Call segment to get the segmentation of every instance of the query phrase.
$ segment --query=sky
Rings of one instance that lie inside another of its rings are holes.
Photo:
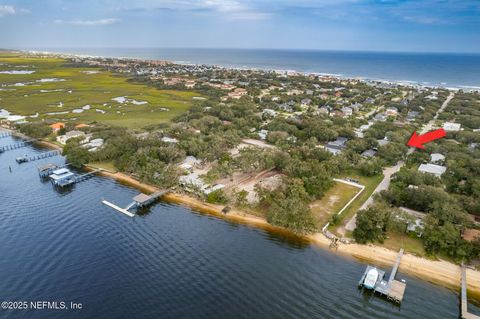
[[[246,0],[42,0],[0,0],[0,48],[40,49],[55,48],[143,48],[159,47],[180,48],[255,48],[329,50],[431,52],[480,53],[480,0]]]

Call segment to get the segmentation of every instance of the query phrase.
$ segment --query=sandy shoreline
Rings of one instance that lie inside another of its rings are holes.
[[[222,213],[224,206],[207,203],[186,195],[171,192],[161,198],[166,201],[186,206],[202,213],[212,215],[233,222],[248,225],[287,236],[302,239],[323,249],[329,249],[330,240],[321,233],[317,233],[305,236],[298,236],[283,228],[270,225],[265,218],[258,217],[235,209],[230,210],[227,214]],[[403,256],[400,266],[400,271],[426,281],[459,291],[460,287],[460,266],[441,260],[431,260],[419,257],[407,253]],[[354,244],[340,244],[337,249],[330,251],[361,261],[384,267],[389,270],[396,258],[397,252],[379,246]],[[143,183],[128,175],[120,172],[115,173],[104,170],[98,174],[139,189],[143,192],[151,193],[160,190],[156,186]],[[480,272],[472,269],[467,269],[467,277],[469,298],[480,302]],[[34,142],[41,146],[62,150],[60,146],[45,140]],[[17,136],[23,135],[9,130]],[[86,166],[89,171],[94,168]]]
[[[297,236],[282,228],[271,225],[263,218],[249,214],[233,209],[226,214],[221,213],[224,206],[206,203],[200,200],[185,195],[174,193],[169,193],[162,198],[166,201],[179,204],[192,208],[202,213],[215,216],[230,221],[260,228],[265,230],[305,239],[308,242],[324,249],[329,249],[330,240],[321,233],[317,233],[305,236]],[[406,253],[403,257],[400,266],[400,271],[416,277],[420,279],[458,291],[460,288],[460,266],[454,264],[450,262],[441,260],[431,260],[419,257]],[[371,245],[349,244],[340,244],[336,250],[331,250],[332,253],[337,253],[360,261],[382,266],[389,271],[397,256],[397,252],[379,246]],[[133,178],[123,173],[112,173],[104,171],[101,175],[111,178],[128,185],[133,186],[143,191],[152,192],[159,190],[157,187],[140,182]],[[472,269],[467,269],[468,287],[469,298],[480,301],[480,272]]]

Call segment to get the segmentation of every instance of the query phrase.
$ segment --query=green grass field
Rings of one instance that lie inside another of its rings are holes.
[[[95,121],[113,125],[134,128],[140,128],[152,124],[168,121],[189,109],[192,104],[192,98],[199,95],[193,92],[189,92],[169,90],[161,90],[141,84],[129,83],[126,77],[117,75],[94,68],[80,68],[67,66],[64,60],[55,58],[25,57],[15,53],[0,53],[0,72],[18,70],[35,72],[31,74],[8,74],[0,73],[0,107],[16,115],[30,116],[39,113],[38,118],[42,119],[46,118],[60,121],[91,122]],[[130,102],[122,103],[111,100],[118,97],[127,97]],[[80,109],[87,105],[91,106],[89,110],[84,110],[80,113],[71,113],[75,109]],[[41,79],[63,79],[58,82],[46,82]],[[139,105],[132,103],[133,101],[149,103]]]
[[[310,206],[317,225],[320,228],[324,226],[329,220],[332,215],[338,213],[359,190],[358,188],[348,185],[341,183],[336,183],[324,196],[321,200],[314,201]]]
[[[361,195],[358,196],[351,204],[342,214],[336,225],[329,226],[329,230],[335,233],[339,227],[343,227],[346,222],[353,216],[373,192],[377,186],[383,179],[383,174],[371,177],[366,177],[354,172],[352,172],[338,178],[352,178],[358,180],[365,188]],[[348,231],[345,235],[350,238],[351,236]]]

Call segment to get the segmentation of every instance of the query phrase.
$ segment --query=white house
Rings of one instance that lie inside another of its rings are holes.
[[[57,136],[57,141],[62,144],[65,145],[68,140],[73,138],[77,138],[80,137],[85,138],[86,134],[82,131],[79,131],[76,130],[67,132],[66,133],[65,135]]]
[[[461,125],[460,123],[446,122],[443,125],[443,129],[446,131],[460,131],[461,129]]]
[[[431,156],[431,161],[429,162],[434,163],[440,163],[444,161],[445,160],[445,156],[441,154],[437,153],[432,153]]]
[[[438,177],[441,177],[445,172],[447,168],[444,166],[433,164],[421,164],[418,169],[419,172],[432,174]]]

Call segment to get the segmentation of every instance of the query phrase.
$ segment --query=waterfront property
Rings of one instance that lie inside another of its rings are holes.
[[[406,284],[403,280],[401,281],[396,280],[395,277],[404,251],[405,250],[401,249],[398,255],[389,277],[388,280],[385,280],[385,271],[369,265],[366,269],[359,282],[359,286],[373,291],[381,295],[386,297],[390,300],[396,303],[402,303],[405,290]]]

